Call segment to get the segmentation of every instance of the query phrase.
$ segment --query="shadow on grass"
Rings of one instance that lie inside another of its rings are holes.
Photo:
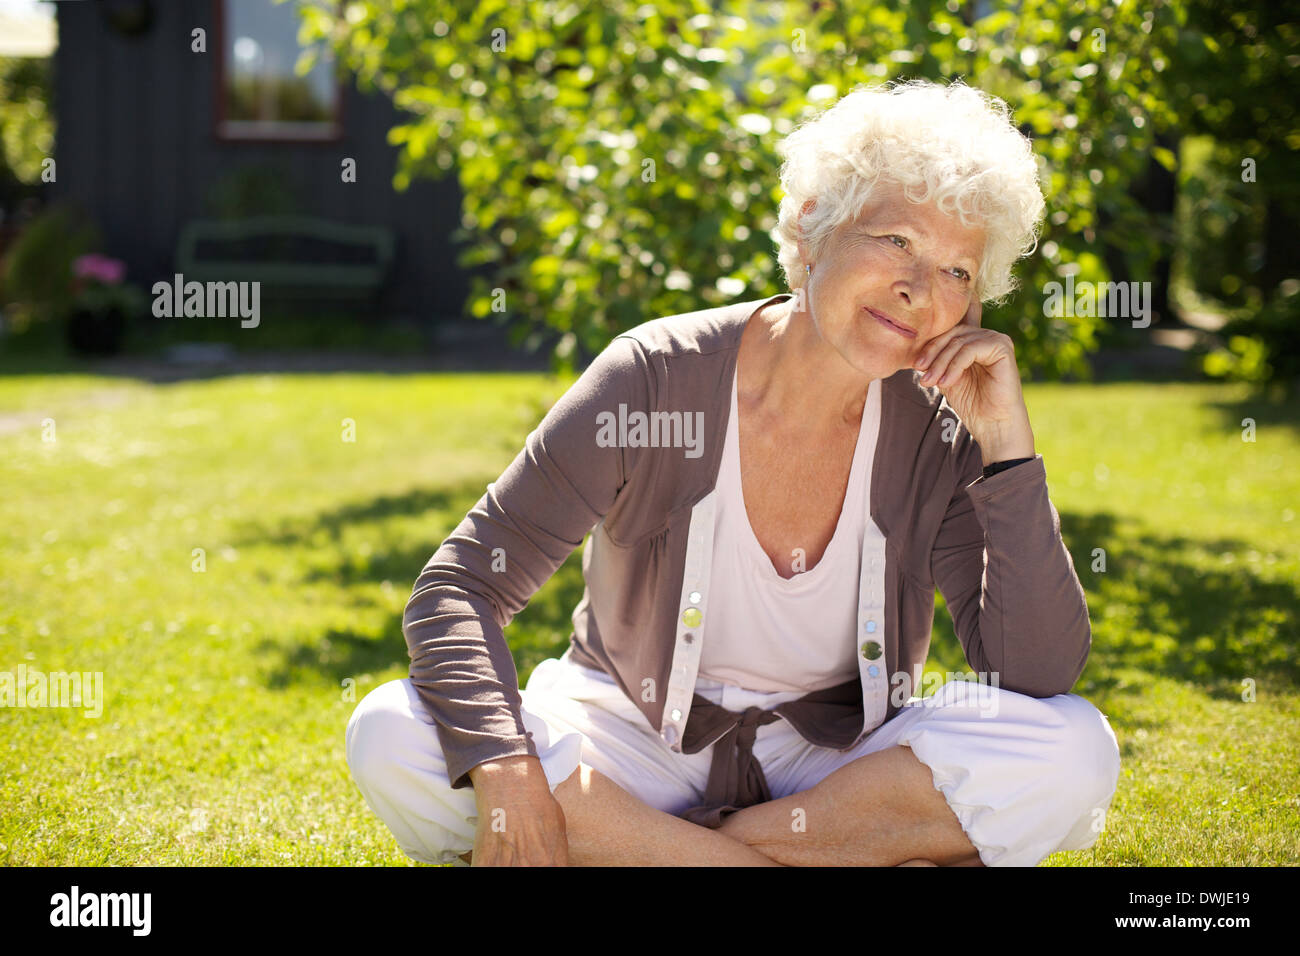
[[[1253,543],[1239,539],[1202,539],[1160,534],[1108,514],[1077,515],[1061,514],[1062,530],[1087,597],[1093,628],[1093,652],[1076,691],[1094,697],[1132,686],[1136,675],[1158,675],[1197,684],[1212,698],[1239,699],[1243,679],[1300,687],[1300,660],[1282,636],[1296,633],[1300,617],[1300,590],[1294,582],[1267,578],[1243,559]],[[345,590],[392,580],[410,588],[430,556],[484,492],[482,483],[465,482],[446,488],[430,488],[351,504],[302,520],[295,519],[258,534],[258,540],[285,543],[307,541],[323,530],[336,540],[345,527],[364,538],[366,526],[373,526],[375,541],[369,558],[336,547],[304,574],[304,583],[333,582]],[[578,548],[505,630],[523,683],[540,660],[563,653],[571,627],[571,614],[582,596],[581,552]],[[314,670],[338,680],[407,660],[399,614],[388,623],[381,637],[336,630],[286,651],[278,673],[284,681],[301,669]],[[930,663],[951,671],[968,669],[946,610],[937,611]],[[428,517],[430,543],[417,549],[391,547],[380,524],[395,515]],[[1106,550],[1106,571],[1093,571],[1093,548]],[[1237,556],[1230,564],[1221,560],[1225,552]]]
[[[410,554],[389,555],[386,549],[375,547],[372,551],[370,564],[381,562],[394,565],[395,574],[348,573],[350,565],[360,560],[361,556],[340,553],[338,565],[329,572],[341,576],[340,580],[396,580],[408,577],[412,583],[429,557],[485,492],[488,481],[469,479],[452,485],[418,488],[396,495],[384,495],[347,504],[308,516],[293,516],[281,519],[272,525],[251,522],[236,530],[236,544],[300,544],[324,534],[338,540],[345,531],[357,532],[367,525],[379,525],[391,518],[421,516],[429,519],[429,550],[412,567]],[[376,529],[376,546],[384,542],[381,530]]]
[[[1111,516],[1063,516],[1062,533],[1067,542],[1080,542],[1072,552],[1077,572],[1087,592],[1094,633],[1093,656],[1100,666],[1090,677],[1099,688],[1114,685],[1119,671],[1143,671],[1201,685],[1210,697],[1239,700],[1243,678],[1281,682],[1292,688],[1300,686],[1300,662],[1286,642],[1286,635],[1295,635],[1300,617],[1300,590],[1295,582],[1267,578],[1244,559],[1255,543],[1237,538],[1198,539],[1176,534],[1154,534],[1145,526],[1130,534],[1118,534]],[[1106,571],[1092,571],[1092,548],[1106,549]],[[1231,564],[1222,560],[1223,554],[1234,555]],[[1116,627],[1108,617],[1124,622]]]
[[[1300,623],[1300,590],[1295,583],[1263,577],[1243,558],[1255,545],[1242,539],[1201,539],[1151,533],[1149,529],[1120,525],[1111,514],[1061,514],[1062,531],[1087,598],[1093,633],[1092,652],[1075,692],[1093,698],[1142,683],[1141,674],[1162,676],[1199,685],[1211,699],[1240,700],[1244,680],[1289,690],[1300,687],[1300,661],[1285,636],[1296,634]],[[930,660],[944,670],[969,670],[948,613],[938,611]],[[1093,548],[1106,550],[1106,571],[1093,571]],[[1220,561],[1224,553],[1236,555],[1231,565]]]
[[[275,641],[265,639],[256,646],[256,651],[276,660],[266,679],[268,689],[282,690],[294,685],[306,677],[326,678],[339,687],[346,678],[358,679],[362,675],[383,671],[406,659],[405,643],[401,631],[401,614],[391,616],[378,637],[334,628],[326,631],[318,641],[298,643],[288,648]],[[359,689],[358,697],[364,693]]]
[[[261,642],[256,648],[258,652],[276,658],[265,683],[271,689],[283,689],[308,676],[324,677],[338,686],[346,678],[375,673],[409,661],[402,625],[403,614],[388,615],[378,635],[334,628],[327,631],[316,641],[304,641],[287,648],[283,644],[269,640]],[[580,600],[584,587],[581,571],[580,551],[576,551],[504,630],[514,658],[521,686],[525,685],[534,667],[543,660],[563,654],[568,645],[572,610]]]
[[[1263,427],[1285,427],[1300,437],[1300,406],[1293,402],[1276,401],[1263,397],[1252,397],[1241,400],[1229,402],[1205,402],[1206,407],[1222,414],[1225,420],[1225,428],[1230,431],[1243,428],[1242,421],[1248,418],[1254,420],[1256,429]]]
[[[271,528],[249,526],[236,538],[236,546],[252,543],[290,545],[318,538],[323,533],[337,542],[345,529],[364,538],[367,525],[373,529],[375,540],[369,556],[333,544],[325,561],[318,561],[303,575],[302,584],[329,584],[357,592],[356,605],[374,606],[369,594],[372,586],[389,580],[408,594],[428,560],[484,493],[486,482],[468,481],[444,488],[424,488],[349,504],[306,518],[283,519]],[[409,662],[400,613],[389,616],[378,635],[333,628],[316,640],[302,642],[287,648],[280,642],[263,641],[257,651],[278,657],[267,680],[269,688],[283,689],[309,673],[337,682]],[[505,630],[523,685],[539,661],[562,654],[568,645],[572,612],[582,597],[581,549],[576,549]],[[419,516],[428,519],[428,542],[418,547],[396,546],[386,537],[382,524],[394,516]]]

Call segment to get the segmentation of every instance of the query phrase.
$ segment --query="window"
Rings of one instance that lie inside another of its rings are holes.
[[[320,50],[310,70],[300,75],[296,67],[303,50],[297,39],[299,24],[297,0],[216,0],[220,42],[217,101],[217,135],[224,139],[253,140],[333,140],[340,135],[340,86],[334,76],[334,58],[328,50]]]

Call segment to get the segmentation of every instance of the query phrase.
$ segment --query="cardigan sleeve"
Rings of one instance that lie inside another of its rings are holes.
[[[941,524],[931,557],[932,574],[953,619],[955,631],[972,669],[997,676],[998,686],[1032,696],[1046,697],[1069,692],[1084,669],[1092,641],[1085,594],[1060,531],[1059,515],[1049,498],[1042,455],[984,478],[978,444],[962,428],[955,490]]]
[[[417,579],[404,611],[402,627],[410,659],[410,676],[421,702],[434,720],[453,789],[472,785],[467,771],[487,760],[538,754],[522,719],[518,676],[503,630],[612,506],[634,466],[638,450],[598,442],[597,415],[618,412],[621,403],[632,409],[650,408],[651,374],[645,351],[635,338],[620,335],[611,341],[529,434],[524,447],[432,556]]]

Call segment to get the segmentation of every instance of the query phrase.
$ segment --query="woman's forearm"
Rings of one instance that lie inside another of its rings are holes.
[[[981,451],[982,464],[986,466],[995,462],[1019,458],[1031,458],[1036,455],[1033,432],[1026,412],[1012,421],[1000,426],[989,428],[979,435],[973,435]]]

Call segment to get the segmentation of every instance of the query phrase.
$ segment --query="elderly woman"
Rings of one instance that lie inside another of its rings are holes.
[[[1090,628],[1084,594],[1061,536],[1023,397],[1011,337],[980,327],[981,305],[1012,290],[1011,264],[1033,246],[1043,206],[1030,145],[1012,126],[1005,103],[965,86],[917,82],[856,90],[784,140],[778,256],[793,293],[649,321],[615,338],[529,434],[525,447],[439,548],[418,578],[403,619],[411,676],[373,689],[356,708],[347,728],[347,760],[363,796],[414,860],[480,864],[1033,865],[1054,851],[1087,848],[1097,840],[1118,779],[1118,746],[1104,715],[1070,691],[1088,659]],[[502,630],[590,531],[582,562],[586,586],[564,656],[540,663],[522,692]],[[937,585],[977,681],[951,680],[927,697],[919,687],[931,636]]]

